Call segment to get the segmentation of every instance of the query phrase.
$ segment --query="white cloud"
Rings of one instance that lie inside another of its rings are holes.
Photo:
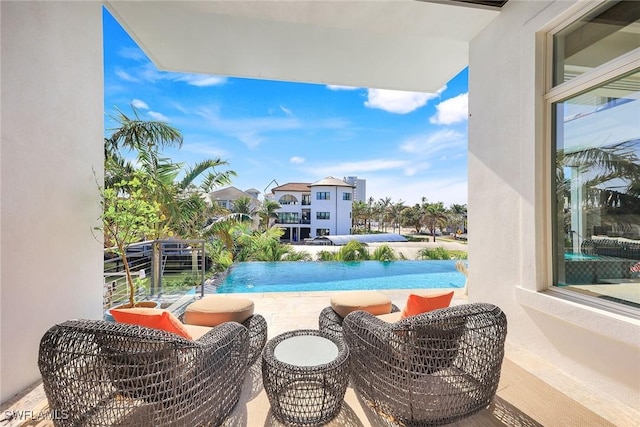
[[[137,61],[143,61],[148,59],[142,50],[136,47],[126,47],[128,48],[123,48],[118,51],[118,55],[123,58],[130,59]]]
[[[131,67],[126,70],[119,68],[115,71],[118,76],[124,80],[132,82],[140,82],[145,81],[151,83],[155,83],[159,81],[165,81],[182,82],[192,86],[203,87],[224,85],[228,78],[219,76],[202,74],[170,72],[158,70],[152,63],[147,60],[141,64]]]
[[[423,171],[428,170],[431,166],[432,165],[428,162],[420,162],[412,164],[411,164],[404,168],[404,175],[407,176],[413,176]]]
[[[281,105],[280,107],[281,111],[285,113],[286,115],[290,117],[294,117],[294,115],[291,110],[290,110],[284,106]]]
[[[168,121],[170,121],[168,117],[167,117],[161,113],[153,111],[149,111],[148,114],[150,116],[154,119],[158,121],[170,122]]]
[[[301,164],[305,162],[305,158],[297,156],[293,156],[295,157],[291,157],[289,161],[293,164]]]
[[[377,172],[404,168],[409,162],[402,160],[376,159],[371,160],[367,160],[355,162],[345,162],[337,164],[325,165],[317,167],[306,167],[307,172],[315,176],[332,176],[337,177],[365,173]]]
[[[430,123],[435,124],[442,124],[447,125],[463,121],[468,119],[468,93],[465,93],[441,102],[436,106],[437,112],[435,115],[430,118]]]
[[[206,156],[208,158],[226,158],[230,157],[230,153],[223,149],[213,146],[213,142],[197,142],[195,143],[185,143],[182,147],[182,151],[193,153]]]
[[[143,109],[148,110],[149,108],[147,104],[143,101],[138,99],[134,99],[131,103],[132,106],[139,109]]]
[[[428,93],[401,91],[377,89],[368,89],[368,100],[364,102],[366,107],[380,109],[389,112],[399,114],[406,114],[424,106],[430,100],[439,96],[446,88],[446,86],[435,93]]]
[[[449,206],[454,203],[461,204],[467,204],[468,189],[466,177],[462,176],[453,176],[449,174],[446,178],[441,178],[407,179],[404,177],[380,177],[382,176],[367,177],[367,197],[372,197],[376,200],[387,197],[391,197],[394,202],[402,200],[405,206],[412,206],[417,203],[420,203],[422,197],[426,197],[429,202],[443,202],[444,206]]]
[[[348,90],[346,91],[352,90],[356,90],[360,88],[358,87],[347,86],[337,85],[328,85],[326,87],[330,90],[335,91]]]
[[[123,70],[119,68],[118,67],[115,71],[116,75],[123,80],[131,82],[138,82],[142,81],[140,79],[130,75],[130,74]]]
[[[173,80],[185,82],[189,85],[200,87],[217,86],[225,84],[227,79],[223,77],[217,76],[197,74],[186,74],[173,78]],[[178,74],[176,73],[169,73],[172,74]]]
[[[234,118],[229,119],[221,116],[217,107],[202,107],[196,109],[191,115],[201,122],[201,117],[206,120],[207,125],[216,131],[238,139],[250,148],[255,148],[267,139],[267,134],[297,129],[341,129],[348,128],[350,124],[347,120],[336,118],[303,121],[295,117],[276,117]]]
[[[431,156],[440,151],[463,147],[465,143],[465,136],[461,133],[450,129],[446,129],[434,133],[412,137],[408,139],[400,145],[400,150],[414,155]]]

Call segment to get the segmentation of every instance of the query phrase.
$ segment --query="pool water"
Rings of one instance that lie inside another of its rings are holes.
[[[601,259],[601,257],[594,255],[578,253],[564,253],[564,259],[567,261],[577,261],[592,260],[596,260]]]
[[[389,262],[371,261],[347,262],[247,262],[239,263],[232,267],[228,275],[218,288],[217,293],[246,293],[314,291],[399,289],[429,288],[463,288],[466,277],[455,269],[455,261],[427,260],[429,261],[393,261]]]

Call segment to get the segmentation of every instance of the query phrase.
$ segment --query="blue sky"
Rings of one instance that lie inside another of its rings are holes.
[[[237,175],[231,184],[242,190],[254,188],[262,192],[274,179],[280,185],[290,182],[313,182],[328,176],[339,178],[356,176],[367,181],[367,196],[376,199],[391,197],[393,202],[404,201],[406,206],[418,203],[424,195],[431,203],[441,201],[445,204],[467,204],[467,69],[461,72],[436,93],[418,93],[236,78],[221,76],[166,72],[158,70],[115,20],[104,10],[105,125],[107,136],[116,124],[109,116],[115,114],[117,108],[128,114],[135,105],[142,118],[166,121],[184,134],[183,149],[164,151],[167,157],[190,164],[209,158],[222,158]]]

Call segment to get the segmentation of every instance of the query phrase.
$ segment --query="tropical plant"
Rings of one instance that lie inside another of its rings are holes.
[[[404,203],[401,199],[400,201],[391,204],[389,208],[389,217],[391,221],[392,225],[392,231],[395,232],[397,227],[398,234],[400,232],[400,228],[402,217],[402,213],[405,208]]]
[[[418,251],[418,259],[439,260],[450,260],[451,256],[448,250],[442,247],[437,247],[435,248],[424,248]]]
[[[268,200],[264,200],[258,210],[258,214],[261,220],[260,223],[260,228],[265,230],[272,226],[271,221],[273,219],[277,219],[278,217],[277,210],[281,208],[280,204],[276,201],[266,199]]]
[[[467,226],[467,204],[451,204],[447,211],[449,220],[449,225],[454,232],[466,230]]]
[[[242,196],[233,201],[233,205],[232,212],[237,213],[245,214],[250,216],[255,213],[255,209],[253,205],[253,201],[251,197],[247,196]]]
[[[225,270],[233,264],[233,252],[227,249],[221,240],[212,240],[205,243],[205,251],[207,256],[211,261],[211,269],[216,272],[220,272]]]
[[[371,257],[372,260],[383,261],[393,261],[399,259],[396,255],[394,250],[387,244],[383,244],[375,249]]]
[[[117,114],[110,117],[119,125],[115,128],[109,130],[113,132],[109,137],[104,139],[105,163],[105,172],[104,185],[107,189],[114,184],[128,179],[135,169],[134,165],[122,156],[121,149],[127,149],[136,153],[143,152],[157,155],[160,149],[168,147],[180,148],[184,142],[180,131],[164,122],[141,119],[136,109],[132,105],[133,116],[129,117],[116,107]]]
[[[432,203],[427,203],[425,198],[423,198],[422,210],[423,212],[423,220],[427,227],[430,231],[433,237],[433,242],[437,241],[436,240],[436,229],[445,226],[447,222],[448,218],[447,214],[442,202]]]
[[[204,194],[221,185],[229,184],[236,172],[228,170],[220,172],[218,168],[229,164],[221,159],[207,159],[188,167],[162,156],[162,149],[168,147],[181,147],[183,140],[180,131],[163,122],[143,120],[132,106],[134,114],[132,118],[119,111],[114,118],[119,125],[105,141],[105,188],[110,188],[117,183],[128,182],[134,172],[145,185],[140,188],[146,199],[158,205],[161,213],[161,221],[155,223],[155,230],[149,237],[155,241],[154,259],[152,264],[156,270],[151,276],[155,281],[159,279],[161,266],[157,240],[166,237],[169,231],[174,235],[189,239],[202,238],[206,231],[205,226],[210,219],[220,213],[221,208],[217,204],[208,205],[204,198]],[[135,164],[125,160],[122,154],[123,150],[130,150],[135,156]],[[196,179],[201,181],[199,187],[195,186]],[[131,191],[126,188],[119,188],[123,192]]]
[[[422,212],[420,207],[421,206],[417,204],[411,207],[408,207],[402,210],[401,215],[402,224],[405,226],[410,227],[414,229],[416,233],[420,232],[422,224]]]
[[[360,242],[356,240],[350,240],[346,245],[342,247],[337,251],[335,255],[335,259],[339,261],[352,261],[369,260],[369,253],[366,247]]]
[[[380,198],[377,204],[377,208],[379,219],[379,228],[385,233],[387,222],[391,222],[391,218],[390,211],[392,205],[392,201],[391,197]]]
[[[236,172],[229,170],[219,172],[218,168],[229,165],[226,161],[219,159],[207,159],[187,167],[181,163],[175,163],[170,159],[161,156],[161,149],[168,147],[181,148],[183,141],[181,132],[164,122],[156,121],[142,120],[136,109],[132,107],[134,115],[130,117],[120,111],[113,118],[119,125],[105,141],[105,188],[109,188],[113,183],[125,181],[135,171],[141,171],[144,175],[143,180],[153,182],[153,186],[148,188],[146,196],[159,204],[165,219],[161,226],[167,227],[177,235],[186,238],[200,238],[206,219],[221,211],[218,205],[208,206],[202,195],[216,187],[229,184]],[[136,161],[135,165],[125,160],[121,153],[122,150],[129,150],[135,155]],[[201,181],[198,188],[194,184],[197,180]],[[156,233],[155,238],[163,237],[160,233]]]
[[[364,230],[366,223],[366,217],[367,205],[364,201],[357,200],[352,203],[352,229],[354,233],[360,230]]]
[[[311,260],[311,256],[308,252],[302,251],[298,251],[290,245],[281,243],[280,238],[283,234],[283,230],[279,227],[274,226],[264,231],[248,232],[243,232],[236,235],[236,243],[239,247],[237,261],[290,261]]]
[[[154,190],[154,183],[146,181],[140,172],[134,172],[130,179],[121,181],[108,188],[100,187],[102,213],[100,218],[103,226],[96,228],[103,232],[104,246],[115,245],[115,253],[121,257],[124,266],[126,279],[129,291],[129,302],[130,306],[135,306],[135,295],[136,287],[132,278],[127,255],[128,250],[131,244],[147,239],[158,231],[160,226],[164,219],[159,204],[155,201],[147,198],[146,193]]]
[[[335,253],[331,251],[325,250],[320,250],[316,255],[318,261],[335,261],[336,259]]]

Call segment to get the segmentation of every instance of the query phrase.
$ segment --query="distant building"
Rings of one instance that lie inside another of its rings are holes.
[[[276,224],[286,230],[282,239],[294,242],[309,238],[327,235],[335,235],[350,234],[351,228],[351,216],[353,197],[353,185],[330,176],[314,183],[288,183],[272,189],[273,199],[280,204],[281,208],[277,211],[278,217]]]
[[[366,203],[367,196],[366,195],[366,179],[358,179],[357,176],[344,177],[344,181],[353,186],[354,187],[353,194],[354,201],[360,201]]]
[[[209,201],[229,210],[233,212],[234,205],[234,201],[243,197],[249,197],[251,200],[251,209],[256,210],[260,207],[260,202],[257,198],[260,192],[254,189],[253,188],[245,191],[240,190],[235,187],[231,186],[226,188],[225,188],[208,193]]]

